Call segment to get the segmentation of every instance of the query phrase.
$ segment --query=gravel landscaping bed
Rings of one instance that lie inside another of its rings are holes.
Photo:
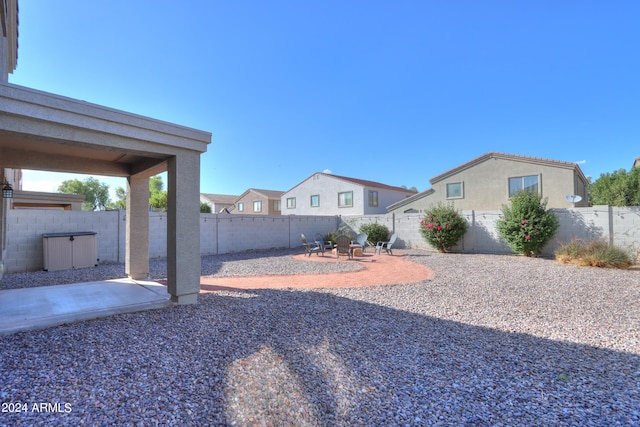
[[[325,263],[314,263],[302,262],[291,259],[292,255],[303,253],[300,248],[293,249],[264,250],[202,257],[201,268],[201,276],[246,276],[258,274],[271,275],[314,274],[352,271],[363,268],[359,265],[347,262]],[[0,281],[0,289],[13,289],[114,279],[126,277],[124,264],[118,263],[102,263],[95,267],[72,270],[58,271],[45,271],[5,274]],[[149,279],[156,280],[166,278],[166,259],[151,259],[149,266],[150,270]]]
[[[26,403],[28,411],[0,413],[0,425],[20,426],[51,425],[258,425],[346,425],[454,425],[487,426],[543,425],[577,426],[640,425],[640,271],[608,270],[561,265],[551,260],[510,256],[446,254],[409,251],[411,260],[428,266],[435,271],[434,279],[412,284],[337,289],[220,291],[201,295],[198,304],[129,314],[0,337],[0,403]],[[263,274],[299,268],[290,257],[236,255],[211,270],[211,274]],[[308,268],[335,268],[342,263],[309,263]],[[59,411],[43,413],[32,409],[42,402]]]

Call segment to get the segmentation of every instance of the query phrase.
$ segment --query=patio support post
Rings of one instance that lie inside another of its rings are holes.
[[[127,180],[126,225],[125,273],[132,279],[147,279],[149,272],[149,178],[129,176]]]
[[[197,304],[197,296],[200,290],[201,255],[200,250],[200,153],[193,151],[186,151],[169,159],[168,164],[167,261],[167,272],[168,288],[172,301],[181,304]]]

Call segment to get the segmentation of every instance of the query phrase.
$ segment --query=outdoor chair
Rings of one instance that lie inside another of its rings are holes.
[[[349,237],[345,235],[339,235],[336,239],[336,257],[339,258],[340,254],[347,254],[350,260],[352,256],[351,248],[350,245],[351,245]]]
[[[306,238],[304,234],[301,234],[301,237],[302,243],[305,249],[305,253],[306,255],[307,253],[309,257],[314,251],[317,255],[321,252],[324,256],[324,245],[318,242],[309,243]]]
[[[332,249],[333,248],[333,244],[331,241],[325,240],[323,235],[319,233],[315,233],[315,242],[321,244],[326,248]]]
[[[367,242],[368,235],[365,233],[360,233],[356,238],[356,243],[361,246],[360,247],[363,253],[365,252],[365,249]]]
[[[385,250],[387,254],[389,254],[393,255],[392,251],[392,247],[395,242],[397,238],[397,233],[393,233],[390,238],[389,241],[385,242],[377,242],[376,246],[376,250],[378,254],[380,254],[382,249],[384,249]]]

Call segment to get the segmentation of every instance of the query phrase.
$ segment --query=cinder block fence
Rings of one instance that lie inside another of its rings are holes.
[[[339,229],[347,229],[356,234],[363,223],[379,222],[398,234],[397,248],[433,249],[423,240],[418,227],[423,215],[414,213],[361,216],[270,216],[223,214],[200,214],[200,246],[202,255],[211,255],[261,249],[301,247],[300,234],[304,233],[310,239],[317,233],[326,234]],[[20,272],[43,270],[43,234],[54,233],[91,231],[97,233],[97,254],[100,262],[124,262],[125,250],[125,211],[88,212],[52,210],[22,209],[9,211],[7,218],[7,248],[5,256],[5,272]],[[636,256],[640,247],[640,207],[619,208],[606,206],[596,206],[586,208],[564,209],[553,209],[560,222],[560,227],[555,237],[545,249],[542,255],[551,255],[560,244],[575,238],[586,240],[602,239],[627,249]],[[469,229],[457,250],[470,253],[511,253],[510,249],[499,237],[495,229],[496,222],[500,217],[501,211],[465,211],[461,212],[469,224]],[[151,212],[149,225],[150,229],[149,250],[150,258],[166,257],[167,225],[167,214]]]

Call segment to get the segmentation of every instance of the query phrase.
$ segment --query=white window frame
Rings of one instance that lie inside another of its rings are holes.
[[[296,207],[296,197],[290,197],[286,199],[286,205],[287,209],[295,209]]]
[[[262,202],[261,200],[257,200],[253,202],[253,212],[262,212]]]
[[[313,207],[319,207],[320,205],[320,196],[317,194],[310,196],[310,206]],[[314,197],[316,201],[315,205],[314,203]]]

